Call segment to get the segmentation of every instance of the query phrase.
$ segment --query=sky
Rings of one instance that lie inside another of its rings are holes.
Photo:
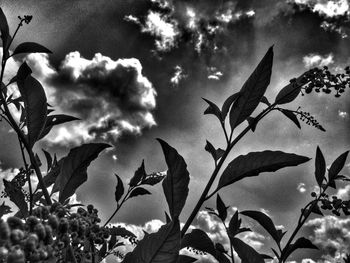
[[[94,1],[80,0],[68,1],[0,0],[1,6],[8,19],[11,33],[16,29],[18,15],[33,15],[33,21],[20,30],[14,42],[14,46],[24,41],[35,41],[52,50],[53,54],[33,54],[10,61],[5,78],[11,78],[24,59],[32,69],[33,74],[44,86],[49,102],[58,113],[72,114],[82,120],[57,127],[34,148],[43,159],[42,148],[61,157],[66,155],[70,148],[89,142],[107,142],[115,147],[104,153],[90,166],[88,180],[77,192],[74,200],[99,207],[102,222],[114,211],[115,172],[127,183],[144,159],[147,172],[165,171],[166,167],[160,146],[154,138],[161,138],[177,149],[186,161],[191,178],[189,196],[181,217],[183,223],[193,208],[213,169],[211,157],[204,149],[206,139],[218,147],[224,147],[224,136],[214,116],[202,115],[207,106],[202,97],[221,105],[228,96],[238,91],[270,46],[274,44],[274,59],[271,81],[265,96],[272,102],[281,88],[310,68],[328,66],[333,73],[350,64],[350,13],[348,0],[290,0],[286,1],[260,0],[134,0]],[[303,123],[301,130],[277,111],[262,120],[254,133],[250,132],[238,143],[228,160],[251,151],[280,150],[314,158],[317,145],[323,150],[328,166],[338,156],[349,149],[350,96],[348,90],[339,98],[325,94],[312,93],[301,96],[285,107],[295,110],[299,107],[313,115],[327,131],[323,132]],[[295,226],[300,208],[310,200],[310,193],[315,189],[314,160],[305,164],[245,180],[223,189],[220,194],[225,203],[240,210],[256,209],[267,212],[278,226],[287,230]],[[302,251],[291,258],[291,262],[334,262],[346,252],[350,252],[349,243],[350,219],[330,215],[320,219],[312,217],[307,223],[305,234],[322,248],[321,252]],[[141,228],[156,231],[164,221],[165,201],[160,185],[149,189],[152,195],[129,201],[112,222],[124,225],[142,235]],[[16,138],[5,123],[0,124],[0,145],[0,173],[8,179],[22,165]],[[215,241],[228,242],[217,220],[202,209],[193,223],[193,227],[202,227]],[[268,248],[271,241],[263,230],[256,228],[258,232],[241,237],[256,248],[271,254]],[[347,200],[350,196],[350,186],[341,185],[333,192]],[[215,198],[211,198],[204,206],[215,207]],[[350,164],[348,160],[343,174],[349,174]],[[253,115],[264,109],[262,104]]]

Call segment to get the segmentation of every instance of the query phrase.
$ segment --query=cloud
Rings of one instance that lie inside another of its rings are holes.
[[[346,111],[342,111],[338,110],[338,116],[344,119],[345,118],[347,118],[348,114]]]
[[[54,106],[56,112],[68,114],[81,118],[83,120],[61,125],[56,128],[46,137],[46,141],[51,144],[74,145],[85,142],[101,139],[113,142],[125,134],[140,135],[145,128],[150,128],[156,124],[152,111],[156,108],[156,92],[152,84],[142,73],[142,66],[139,60],[135,58],[113,60],[97,52],[91,60],[83,58],[78,51],[67,54],[59,69],[55,70],[51,65],[46,54],[31,54],[25,58],[35,74],[43,84],[50,104]]]
[[[186,78],[187,76],[184,72],[183,68],[179,65],[176,65],[174,69],[174,74],[170,80],[170,84],[171,83],[173,87],[177,87],[179,85],[180,81]]]
[[[336,195],[339,199],[341,199],[345,201],[346,200],[350,200],[350,184],[346,185],[345,187],[341,188],[338,189]]]
[[[350,218],[338,218],[334,216],[324,216],[326,217],[313,219],[308,221],[305,225],[312,230],[311,241],[322,250],[324,259],[330,262],[338,262],[344,255],[350,251]]]
[[[325,56],[324,56],[317,54],[310,54],[303,57],[303,61],[305,68],[310,69],[308,68],[317,67],[322,67],[327,66],[334,63],[334,58],[333,54],[329,54]]]
[[[213,80],[220,80],[220,79],[223,75],[224,74],[220,71],[216,69],[218,68],[214,67],[208,67],[208,79]]]
[[[307,192],[306,191],[305,183],[299,183],[297,187],[297,190],[301,193]]]

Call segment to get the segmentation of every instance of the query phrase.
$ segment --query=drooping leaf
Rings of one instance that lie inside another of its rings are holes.
[[[180,228],[179,221],[175,220],[161,227],[158,232],[146,235],[138,244],[135,249],[131,252],[127,254],[122,262],[125,263],[176,263],[179,255],[180,245]]]
[[[49,170],[50,170],[52,166],[52,162],[53,160],[50,154],[50,153],[43,149],[42,150],[45,156],[47,165],[47,172],[49,172]]]
[[[75,193],[76,189],[83,183],[87,180],[87,169],[91,162],[96,159],[100,152],[109,147],[111,147],[110,145],[102,143],[92,143],[88,144],[84,144],[78,147],[71,149],[68,155],[64,158],[62,166],[59,174],[55,182],[53,189],[59,189],[59,201],[62,202]]]
[[[122,196],[123,196],[124,192],[124,188],[123,183],[120,177],[116,174],[115,175],[117,178],[117,184],[115,194],[115,199],[117,203],[118,203]]]
[[[151,195],[151,193],[147,190],[141,187],[138,187],[136,188],[130,193],[129,198],[135,197],[141,195]]]
[[[221,112],[218,106],[214,103],[209,100],[205,99],[204,97],[203,100],[207,102],[209,105],[207,109],[206,109],[204,113],[205,115],[208,114],[212,114],[216,116],[219,120],[220,121],[222,121]]]
[[[183,208],[186,201],[189,189],[188,190],[189,178],[189,173],[187,170],[187,165],[185,161],[182,156],[178,154],[178,152],[164,141],[160,139],[158,139],[162,147],[168,169],[167,174],[162,184],[164,193],[169,207],[170,214],[173,219],[178,218]]]
[[[17,75],[17,84],[20,92],[24,102],[25,114],[25,118],[28,131],[28,142],[30,147],[33,147],[34,143],[39,139],[39,136],[42,131],[46,121],[47,111],[47,101],[45,93],[43,88],[39,81],[30,75],[31,70],[25,62],[20,66]]]
[[[224,221],[226,220],[227,214],[227,208],[223,201],[222,200],[219,194],[217,196],[216,205],[218,212],[218,214],[221,220]]]
[[[231,129],[234,129],[248,117],[252,114],[260,102],[270,82],[271,73],[273,60],[273,48],[271,46],[261,61],[245,83],[244,84],[240,92],[240,96],[238,98],[233,104],[230,111],[230,121]]]
[[[208,253],[214,256],[215,258],[216,252],[214,245],[214,244],[210,238],[203,230],[199,229],[194,229],[189,233],[185,234],[181,241],[181,249],[187,247],[191,247],[197,250]]]
[[[339,173],[343,168],[345,164],[345,162],[347,158],[349,151],[347,151],[342,154],[334,161],[329,169],[328,173],[329,181],[332,181]]]
[[[320,148],[317,146],[315,162],[315,177],[317,182],[320,187],[322,186],[322,183],[325,177],[326,165],[324,157]]]
[[[239,239],[234,237],[235,238],[231,238],[231,241],[234,248],[240,258],[242,262],[243,263],[263,263],[265,262],[262,256],[254,249],[250,246]]]
[[[227,115],[232,104],[237,100],[240,95],[240,92],[237,92],[226,99],[222,107],[221,113],[222,119],[222,121],[224,121]]]
[[[245,210],[247,211],[245,211],[240,212],[240,213],[253,219],[259,223],[271,236],[277,243],[279,243],[281,239],[281,237],[278,232],[273,222],[269,216],[262,212],[258,211]]]
[[[28,208],[26,200],[25,202],[25,197],[23,193],[19,187],[17,187],[15,183],[10,181],[8,181],[5,179],[3,179],[4,187],[6,189],[4,189],[10,199],[19,209],[19,215],[24,218],[28,216]]]
[[[50,50],[43,46],[37,43],[33,42],[25,42],[20,44],[15,48],[15,49],[12,55],[15,55],[23,53],[52,53]]]
[[[141,183],[146,185],[150,185],[152,186],[158,183],[163,180],[166,175],[166,173],[162,172],[155,172],[150,174],[149,174],[144,178],[143,178]]]
[[[143,178],[147,176],[146,172],[145,171],[144,161],[143,159],[141,166],[135,171],[134,175],[131,179],[129,185],[132,187],[137,185]]]
[[[0,206],[0,218],[4,215],[12,212],[11,209],[12,208],[8,206],[4,203],[6,202],[4,200],[3,202]]]
[[[300,129],[301,129],[301,126],[299,121],[295,114],[291,111],[286,109],[281,109],[280,111],[287,117]]]
[[[218,189],[233,183],[242,179],[246,177],[256,176],[263,172],[273,172],[282,168],[286,167],[295,166],[307,162],[310,158],[294,154],[282,152],[283,151],[265,151],[261,152],[251,152],[246,155],[241,155],[231,161],[227,167],[224,171],[219,181],[218,185]]]
[[[311,241],[303,237],[299,238],[298,238],[295,243],[289,245],[289,247],[284,251],[282,259],[283,258],[285,261],[295,250],[300,249],[318,249],[318,247],[313,244],[312,243]]]
[[[68,115],[62,114],[59,114],[55,115],[48,115],[46,121],[45,125],[39,137],[39,139],[40,139],[46,136],[51,130],[55,125],[64,124],[62,123],[70,122],[75,120],[79,120],[81,119]]]
[[[192,263],[196,261],[197,261],[197,259],[186,255],[179,255],[177,262],[178,263]]]

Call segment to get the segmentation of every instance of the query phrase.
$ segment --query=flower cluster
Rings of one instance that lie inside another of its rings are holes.
[[[323,194],[320,200],[320,201],[322,204],[320,208],[324,210],[331,210],[334,215],[339,216],[340,216],[340,211],[341,211],[345,214],[343,215],[349,216],[350,214],[350,200],[345,200],[340,199],[336,196],[332,196],[330,200],[329,196],[327,194]]]
[[[326,131],[325,130],[322,126],[309,112],[304,111],[303,112],[299,106],[298,108],[294,113],[297,115],[299,115],[299,119],[304,122],[308,125],[310,125],[322,131]]]

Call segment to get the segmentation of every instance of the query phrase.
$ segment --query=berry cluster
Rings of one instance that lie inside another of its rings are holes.
[[[322,131],[326,131],[325,130],[319,122],[308,112],[302,111],[300,107],[298,107],[298,108],[295,112],[296,115],[299,115],[299,119],[304,122],[308,125],[310,125]]]
[[[27,181],[27,177],[33,174],[33,170],[27,170],[23,168],[20,168],[19,172],[17,173],[11,181],[12,186],[21,191],[27,199],[29,199],[29,195],[28,192],[23,189],[23,187]],[[0,197],[3,198],[9,197],[9,193],[8,193],[6,188],[1,192],[1,196]]]
[[[350,214],[350,200],[345,200],[340,199],[336,196],[332,196],[330,200],[329,196],[327,194],[323,194],[320,200],[320,201],[322,204],[320,208],[324,210],[331,210],[334,215],[339,216],[340,216],[340,211],[341,211],[345,214],[343,215],[349,216]]]

